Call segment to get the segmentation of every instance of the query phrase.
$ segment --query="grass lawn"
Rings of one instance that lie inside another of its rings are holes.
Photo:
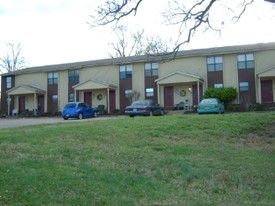
[[[221,115],[181,115],[154,117],[138,117],[134,118],[124,117],[115,120],[81,122],[73,121],[69,124],[43,125],[0,130],[0,206],[27,205],[31,206],[42,205],[135,205],[197,205],[274,205],[275,201],[275,112],[250,113],[236,113]]]

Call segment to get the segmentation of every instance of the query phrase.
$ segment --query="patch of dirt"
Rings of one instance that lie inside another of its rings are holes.
[[[244,141],[243,139],[243,144],[247,145],[248,146],[254,147],[265,150],[266,151],[270,151],[275,152],[275,124],[272,124],[264,133],[260,135],[255,133],[249,133],[247,138]]]

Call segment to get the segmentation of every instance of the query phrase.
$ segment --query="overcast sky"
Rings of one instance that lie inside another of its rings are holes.
[[[19,42],[23,44],[22,54],[31,66],[63,63],[107,58],[110,51],[109,42],[114,41],[114,35],[111,31],[110,27],[100,27],[91,29],[87,23],[92,20],[89,17],[103,0],[4,0],[0,0],[0,55],[2,56],[6,49],[6,43],[9,42],[15,43]],[[228,24],[220,36],[216,33],[210,32],[202,34],[194,38],[190,44],[186,47],[188,49],[243,44],[266,42],[275,42],[275,10],[273,5],[262,0],[255,0],[255,3],[248,10],[239,22],[235,24]],[[144,27],[147,34],[152,34],[156,33],[165,38],[173,37],[171,30],[159,25],[162,21],[159,11],[163,10],[168,1],[166,0],[145,0],[138,12],[138,16],[128,20],[129,28],[140,29]]]

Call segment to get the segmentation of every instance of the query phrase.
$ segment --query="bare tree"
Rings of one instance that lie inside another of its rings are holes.
[[[230,1],[230,2],[231,7],[227,6],[229,1],[223,0],[171,0],[167,10],[163,12],[163,16],[166,22],[170,25],[174,25],[178,27],[179,33],[176,43],[176,45],[171,53],[176,53],[180,48],[183,45],[190,42],[192,37],[197,32],[201,30],[205,31],[209,29],[217,31],[220,31],[225,22],[221,21],[220,27],[213,26],[213,22],[218,18],[215,18],[215,12],[219,10],[219,8],[223,8],[227,16],[229,16],[234,22],[238,21],[245,12],[247,10],[248,6],[252,4],[255,0],[244,0]],[[104,4],[98,7],[96,11],[94,16],[92,16],[92,21],[91,26],[106,25],[112,23],[118,23],[121,19],[131,15],[136,15],[140,6],[145,0],[106,0]],[[274,0],[262,0],[264,1],[274,3]]]
[[[144,32],[144,30],[135,32],[135,33],[128,34],[127,26],[125,25],[121,25],[115,28],[114,28],[117,39],[117,40],[118,41],[109,43],[110,47],[111,46],[115,53],[115,55],[109,53],[109,55],[111,58],[120,57],[124,57],[134,55],[138,55],[142,54],[142,40]]]
[[[130,104],[133,104],[131,103],[138,100],[140,96],[140,92],[136,90],[134,90],[130,92],[127,96],[127,97],[129,100]]]
[[[18,70],[23,68],[26,64],[25,58],[21,56],[22,49],[23,47],[21,43],[16,44],[12,43],[7,43],[7,48],[6,52],[0,59],[0,71],[1,73],[6,72],[10,72]]]
[[[158,36],[154,36],[146,37],[143,30],[130,33],[129,33],[128,29],[126,25],[120,25],[114,28],[114,29],[117,39],[115,42],[110,42],[109,44],[114,52],[116,54],[109,53],[109,56],[112,58],[118,57],[135,56],[146,54],[155,54],[164,53],[168,52],[169,48],[168,43],[164,41]]]

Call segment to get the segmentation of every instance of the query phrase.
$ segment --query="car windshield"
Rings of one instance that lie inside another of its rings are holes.
[[[148,106],[149,104],[149,102],[145,101],[136,101],[132,103],[132,106]]]
[[[217,104],[217,100],[215,99],[205,99],[201,101],[201,104]]]
[[[76,104],[74,103],[70,103],[66,105],[65,108],[74,108]]]

